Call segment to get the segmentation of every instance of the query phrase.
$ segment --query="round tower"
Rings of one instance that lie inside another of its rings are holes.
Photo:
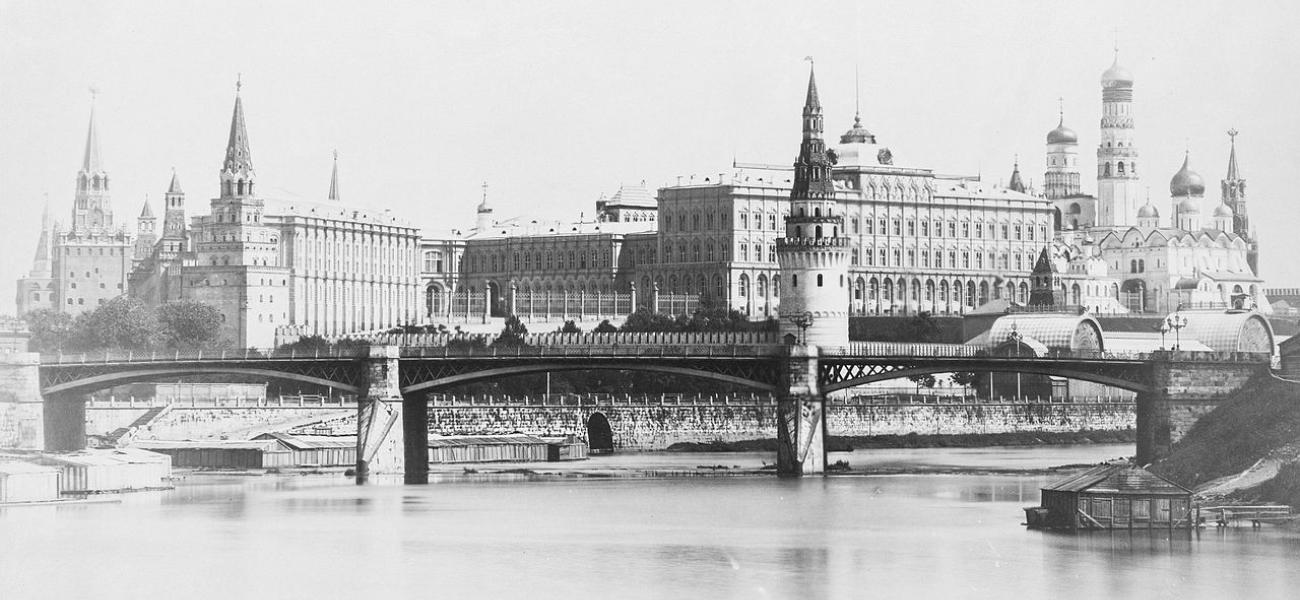
[[[791,195],[790,215],[786,219],[784,237],[777,240],[777,254],[783,285],[779,316],[781,337],[788,343],[822,346],[842,346],[848,343],[847,237],[843,236],[843,217],[836,202],[831,167],[823,138],[823,119],[815,82],[815,75],[811,69],[807,97],[803,112],[802,139]]]

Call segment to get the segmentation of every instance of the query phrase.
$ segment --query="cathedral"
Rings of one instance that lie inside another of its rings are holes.
[[[1172,176],[1169,186],[1169,203],[1164,213],[1143,190],[1141,175],[1150,171],[1147,162],[1140,163],[1133,107],[1134,76],[1120,64],[1117,51],[1113,65],[1102,74],[1102,119],[1097,151],[1097,196],[1082,194],[1078,166],[1078,135],[1061,121],[1047,135],[1043,196],[1053,202],[1057,236],[1035,266],[1035,303],[1061,303],[1104,310],[1110,305],[1103,298],[1081,299],[1088,294],[1040,287],[1056,273],[1073,273],[1085,290],[1116,289],[1119,309],[1136,312],[1168,312],[1184,308],[1253,308],[1270,311],[1258,273],[1258,241],[1247,216],[1245,182],[1239,171],[1235,147],[1236,130],[1230,131],[1229,159],[1219,201],[1206,200],[1204,179],[1191,168],[1191,156],[1185,156],[1181,168]]]

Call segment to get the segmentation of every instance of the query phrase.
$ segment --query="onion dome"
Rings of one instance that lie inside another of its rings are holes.
[[[1101,80],[1103,87],[1127,87],[1133,85],[1133,76],[1129,71],[1118,63],[1118,56],[1116,55],[1115,60],[1110,68],[1105,71],[1102,75]]]
[[[840,138],[840,144],[861,143],[876,144],[875,136],[861,124],[860,115],[855,115],[853,127],[846,131]]]
[[[1205,189],[1204,182],[1200,175],[1189,169],[1189,158],[1185,155],[1185,160],[1181,168],[1172,178],[1170,184],[1170,197],[1197,196],[1203,196]]]
[[[1216,208],[1213,214],[1215,218],[1233,218],[1234,214],[1231,208],[1224,203],[1220,203]]]
[[[1159,213],[1157,208],[1152,204],[1149,201],[1138,210],[1137,217],[1145,219],[1159,218]]]
[[[1185,196],[1177,205],[1177,210],[1179,215],[1194,214],[1200,214],[1200,208],[1199,203],[1194,200],[1191,196]]]
[[[1049,132],[1046,139],[1048,144],[1077,144],[1078,137],[1075,131],[1063,125],[1063,117],[1057,127]]]

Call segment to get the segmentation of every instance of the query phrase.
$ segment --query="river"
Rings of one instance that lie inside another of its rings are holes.
[[[1051,476],[1016,474],[919,474],[779,480],[772,476],[644,478],[486,476],[442,468],[428,486],[402,486],[387,480],[359,488],[340,475],[240,477],[191,474],[170,491],[121,495],[121,503],[0,508],[0,598],[193,599],[266,598],[840,598],[876,597],[955,598],[1296,598],[1300,587],[1300,535],[1273,526],[1187,532],[1056,534],[1025,530],[1021,507],[1038,503],[1038,490]],[[854,467],[1032,469],[1062,464],[1094,462],[1131,453],[1132,446],[859,451],[830,458],[850,460]],[[765,454],[655,454],[602,456],[583,463],[527,465],[541,471],[578,469],[611,474],[638,469],[693,469],[697,465],[756,467],[774,458]]]

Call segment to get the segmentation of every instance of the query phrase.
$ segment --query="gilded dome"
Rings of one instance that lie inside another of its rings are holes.
[[[1170,193],[1171,197],[1196,196],[1203,196],[1205,189],[1204,182],[1200,175],[1189,169],[1189,158],[1185,156],[1185,160],[1181,168],[1172,178],[1170,184]]]
[[[1156,207],[1148,201],[1147,203],[1140,208],[1137,214],[1138,218],[1159,218],[1159,213]]]
[[[1182,215],[1191,214],[1200,214],[1200,207],[1198,202],[1191,197],[1185,197],[1178,202],[1177,207],[1178,214]]]
[[[1133,83],[1133,76],[1129,71],[1118,63],[1118,56],[1116,56],[1114,63],[1102,74],[1101,81],[1103,87],[1110,87],[1131,86]]]
[[[1047,134],[1047,144],[1059,144],[1063,143],[1070,144],[1077,144],[1078,137],[1075,131],[1065,126],[1062,120],[1058,126]]]
[[[1215,218],[1232,218],[1234,214],[1231,208],[1224,203],[1220,203],[1216,208],[1213,214]]]

